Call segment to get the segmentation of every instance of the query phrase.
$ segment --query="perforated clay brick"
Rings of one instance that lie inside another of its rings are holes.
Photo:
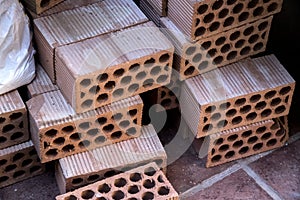
[[[59,90],[58,86],[53,84],[49,77],[41,65],[37,64],[36,67],[36,75],[34,79],[31,83],[26,86],[28,91],[28,97],[31,98],[41,94],[53,91]]]
[[[178,194],[175,190],[162,171],[161,172],[155,163],[150,163],[150,164],[139,167],[132,170],[98,182],[94,183],[76,190],[56,197],[56,200],[79,199],[141,199],[146,200],[155,199],[178,200],[179,198]]]
[[[56,167],[56,178],[61,194],[95,182],[129,170],[138,166],[144,165],[151,162],[155,162],[159,168],[164,169],[167,163],[167,156],[154,128],[151,124],[147,126],[142,127],[142,133],[140,137],[114,144],[106,146],[87,152],[77,154],[60,159]]]
[[[59,91],[50,92],[42,94],[31,99],[26,103],[29,111],[31,135],[32,139],[42,163],[47,162],[71,155],[100,147],[125,140],[137,137],[141,134],[140,131],[143,103],[140,97],[136,96],[119,101],[86,113],[76,114],[72,107],[68,104]]]
[[[63,0],[21,0],[21,1],[25,6],[27,8],[36,14],[40,14],[45,11],[51,8],[59,3],[65,1]]]
[[[148,91],[166,85],[170,82],[172,62],[173,60],[174,47],[166,37],[160,31],[153,22],[149,22],[120,31],[103,36],[96,37],[82,42],[58,48],[56,53],[57,75],[57,83],[65,97],[75,110],[78,113],[94,109],[122,99]]]
[[[206,166],[211,167],[256,154],[263,152],[281,147],[285,144],[288,139],[288,135],[287,131],[277,118],[274,120],[269,120],[255,123],[250,125],[237,128],[215,134],[209,136],[210,141],[209,146],[208,156]]]
[[[45,165],[41,164],[34,147],[32,142],[31,141],[23,143],[4,149],[0,150],[0,188],[4,187],[29,178],[38,175],[42,174],[45,170]]]
[[[168,37],[174,44],[176,51],[174,62],[174,68],[179,72],[181,81],[218,68],[257,54],[265,51],[273,18],[272,16],[232,29],[206,38],[193,43],[189,42],[184,36],[182,32],[178,29],[172,21],[167,18],[161,18],[161,27],[168,30],[165,31]]]
[[[199,1],[191,0],[171,0],[168,5],[168,16],[186,36],[190,41],[196,41],[243,25],[275,14],[281,11],[283,0],[212,0],[214,1],[208,0]]]
[[[20,95],[17,90],[7,93],[0,96],[0,149],[2,149],[14,145],[27,141],[29,138],[28,124],[27,109]]]
[[[55,49],[58,47],[78,42],[90,38],[126,28],[149,21],[139,8],[135,4],[132,0],[116,0],[112,1],[103,1],[89,5],[83,6],[35,19],[33,22],[35,43],[37,47],[38,57],[42,66],[43,66],[53,82],[55,82]]]
[[[269,55],[251,59],[247,59],[227,66],[189,79],[184,82],[180,98],[180,103],[182,114],[191,130],[198,138],[222,131],[265,120],[284,116],[289,113],[290,108],[295,86],[295,81],[274,55]]]

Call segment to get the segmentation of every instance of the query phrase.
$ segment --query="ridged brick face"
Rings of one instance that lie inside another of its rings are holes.
[[[178,200],[179,198],[178,193],[174,189],[164,174],[159,169],[155,163],[150,163],[150,164],[139,167],[132,170],[128,172],[120,174],[115,176],[78,189],[76,190],[56,197],[56,200],[85,199],[144,199],[142,200],[151,199],[155,199]]]
[[[31,141],[28,142],[24,143],[0,150],[0,172],[1,170],[0,179],[0,188],[10,185],[15,183],[29,178],[43,173],[45,169],[45,165],[41,164],[36,151]]]
[[[29,9],[36,14],[40,14],[53,7],[61,2],[63,2],[63,0],[21,0],[22,3]]]
[[[28,126],[27,109],[22,99],[17,90],[10,92],[0,96],[0,149],[2,149],[14,145],[27,141],[29,138]]]
[[[218,0],[210,1],[208,0],[202,1],[178,0],[169,1],[168,16],[184,33],[192,42],[198,40],[223,32],[268,16],[273,15],[281,11],[283,0],[251,0],[247,1],[241,0]]]

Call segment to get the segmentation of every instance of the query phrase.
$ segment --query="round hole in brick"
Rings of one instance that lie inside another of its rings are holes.
[[[250,101],[251,103],[255,103],[259,101],[261,99],[261,95],[260,94],[256,94],[256,95],[251,96]]]
[[[212,130],[213,129],[213,125],[212,124],[208,124],[204,126],[202,130],[204,132],[208,132]]]
[[[107,73],[102,73],[104,74],[100,74],[97,78],[97,80],[101,83],[106,82],[107,81],[109,76],[108,75]]]
[[[166,75],[162,75],[158,77],[157,80],[158,83],[162,83],[166,81],[168,81],[166,80],[170,77]]]
[[[155,59],[153,58],[152,58],[148,59],[148,60],[144,62],[144,66],[147,67],[152,67],[155,63]]]
[[[257,142],[258,141],[258,137],[256,136],[252,136],[254,137],[250,137],[247,142],[249,144],[253,144]]]
[[[103,131],[107,133],[112,132],[114,128],[114,125],[110,124],[108,125],[104,127],[103,126]]]
[[[83,99],[84,98],[86,94],[83,92],[80,93],[80,98]]]
[[[224,152],[228,150],[229,149],[229,145],[225,144],[226,145],[222,145],[219,149],[220,152]]]
[[[112,116],[112,118],[113,120],[118,121],[122,119],[123,118],[123,114],[119,113],[115,114]],[[107,122],[107,120],[105,117],[105,122],[104,121],[101,121],[105,123],[100,123],[103,125]]]
[[[211,118],[212,121],[216,121],[220,119],[221,118],[221,114],[219,113],[214,113],[211,117]]]
[[[125,195],[121,190],[119,190],[117,191],[112,194],[112,198],[115,200],[119,200],[124,199]]]
[[[6,164],[7,162],[7,160],[3,159],[1,160],[0,161],[0,166],[2,166]]]
[[[267,23],[269,22],[265,22],[261,23],[258,27],[259,31],[262,31],[267,28],[269,24]]]
[[[273,90],[271,91],[270,91],[265,94],[265,98],[268,99],[269,99],[273,98],[276,94],[277,92]]]
[[[106,86],[104,86],[106,90],[113,90],[114,89],[116,84],[115,83],[114,81],[109,81],[104,85]]]
[[[269,132],[265,133],[261,138],[263,140],[267,140],[273,135]]]
[[[95,135],[99,134],[99,129],[95,128],[96,129],[92,129],[88,131],[87,130],[87,134],[91,136],[95,136]]]
[[[226,38],[225,37],[221,37],[216,40],[215,44],[219,46],[224,44],[226,40]]]
[[[247,138],[251,136],[252,134],[252,130],[250,130],[243,132],[242,135],[243,138]]]
[[[5,118],[0,117],[0,124],[4,123],[6,120]]]
[[[88,130],[90,127],[91,123],[89,122],[84,122],[80,124],[79,123],[79,128],[84,130]]]
[[[204,27],[200,27],[196,29],[195,34],[196,37],[201,37],[199,36],[205,35],[203,34],[207,31],[206,30]]]
[[[197,10],[198,14],[200,14],[200,15],[205,13],[208,9],[208,5],[204,4],[200,6],[199,7]]]
[[[129,126],[130,124],[131,123],[127,120],[125,120],[119,123],[119,125],[123,128],[125,128]]]
[[[50,0],[41,0],[40,5],[40,7],[44,8],[45,7],[49,6],[50,2]]]
[[[263,3],[267,3],[271,1],[272,0],[263,0]]]
[[[119,69],[115,71],[114,71],[113,75],[116,77],[120,77],[123,76],[124,72],[125,74],[125,70],[123,69]]]
[[[7,138],[1,136],[0,139],[0,144],[3,143],[5,143],[7,140]]]
[[[138,109],[131,109],[128,113],[131,117],[135,117],[136,116],[138,111],[136,110]]]
[[[223,24],[224,27],[228,27],[231,26],[234,22],[234,17],[230,17],[226,18]]]
[[[227,60],[232,60],[236,58],[237,56],[237,51],[234,51],[230,52],[227,56]]]
[[[154,161],[157,165],[158,166],[160,167],[161,165],[162,167],[163,161],[162,159],[158,159]]]
[[[244,47],[240,52],[240,55],[244,56],[248,55],[251,51],[251,48],[248,46]]]
[[[248,12],[244,12],[240,14],[238,19],[240,23],[241,22],[246,21],[249,17],[249,13]]]
[[[263,143],[257,143],[259,144],[255,144],[253,147],[253,150],[256,151],[260,150],[263,146]]]
[[[254,51],[258,51],[262,49],[264,45],[262,44],[264,43],[260,42],[256,44],[255,44],[254,48],[253,46]]]
[[[196,19],[195,27],[199,26],[200,22],[201,22],[199,18]]]
[[[9,116],[10,119],[12,120],[16,120],[22,117],[24,115],[20,112],[16,113],[14,113]],[[0,122],[1,124],[1,120],[0,118]]]
[[[268,117],[272,114],[272,110],[271,109],[268,109],[264,110],[261,114],[262,119],[263,118],[267,118]]]
[[[5,182],[10,178],[6,176],[1,176],[0,179],[0,183]]]
[[[153,76],[154,76],[158,75],[161,71],[161,67],[160,66],[156,66],[152,69],[151,70],[150,74]]]
[[[71,144],[67,145],[62,148],[62,151],[67,152],[71,152],[75,150],[75,146]]]
[[[94,86],[89,89],[89,93],[93,95],[98,94],[100,90],[100,87],[98,86]]]
[[[235,156],[235,152],[234,151],[230,151],[226,153],[225,156],[226,159],[229,159]]]
[[[213,57],[216,55],[217,51],[217,49],[213,48],[214,49],[210,49],[207,54],[207,56],[208,58]]]
[[[13,174],[13,178],[18,178],[23,176],[27,173],[23,170],[19,170],[21,171],[18,171]]]
[[[206,23],[209,23],[213,21],[214,19],[214,14],[212,13],[210,13],[206,15],[203,20],[205,24]]]
[[[240,48],[245,44],[245,40],[243,39],[238,40],[235,44],[235,48]]]
[[[229,14],[229,10],[226,8],[222,9],[219,13],[218,16],[220,19],[224,18]]]
[[[88,148],[90,146],[90,142],[91,141],[85,140],[83,141],[78,144],[80,148],[85,149],[83,148]]]
[[[279,124],[278,123],[274,123],[270,128],[272,129],[270,130],[275,130],[280,128]]]
[[[262,7],[257,7],[253,12],[253,16],[256,17],[261,16],[264,11],[264,8]]]
[[[58,150],[56,149],[51,149],[49,150],[44,154],[48,157],[56,157],[58,154]]]
[[[130,175],[130,180],[133,182],[137,182],[143,179],[142,178],[142,177],[140,173],[134,173]]]
[[[106,194],[110,192],[111,190],[111,189],[110,185],[109,185],[105,183],[103,184],[98,186],[98,191],[103,194],[103,193]]]
[[[138,71],[140,68],[140,64],[134,64],[130,66],[129,71],[134,72]]]
[[[264,39],[266,38],[266,34],[268,33],[265,32],[261,34],[261,38]]]
[[[235,106],[243,106],[246,102],[246,98],[239,98],[241,99],[237,99],[235,102]]]
[[[7,124],[9,125],[4,126],[2,130],[3,133],[6,133],[12,131],[15,127],[15,126],[11,124]]]
[[[142,80],[143,79],[147,76],[146,72],[142,71],[143,72],[139,72],[136,76],[137,81],[138,80]]]
[[[136,194],[140,191],[140,187],[136,185],[133,185],[128,188],[128,193],[132,194]]]
[[[162,175],[159,175],[157,179],[159,183],[165,183],[164,179]]]
[[[145,192],[142,196],[142,200],[153,200],[154,198],[154,194],[151,192]]]
[[[213,63],[217,64],[217,65],[222,63],[224,59],[223,56],[219,56],[213,59]]]
[[[193,58],[192,60],[195,64],[196,63],[200,62],[202,58],[202,54],[201,53],[197,53]]]
[[[252,26],[250,27],[248,27],[248,28],[244,30],[243,34],[246,36],[247,36],[251,35],[254,31],[254,27]]]
[[[26,167],[30,166],[33,162],[33,160],[31,159],[27,159],[22,162],[22,167]]]
[[[221,155],[218,155],[214,156],[211,160],[212,163],[215,163],[220,161],[222,157]]]
[[[55,137],[58,132],[58,131],[54,129],[52,129],[48,130],[45,134],[47,137],[51,137],[51,138]]]
[[[238,148],[242,147],[244,143],[242,142],[244,141],[240,140],[235,142],[234,142],[233,146],[234,148]]]
[[[63,145],[65,141],[65,138],[61,137],[57,138],[52,142],[56,145]]]
[[[252,112],[250,113],[246,116],[246,120],[251,121],[253,121],[255,118],[256,120],[257,114],[256,112]]]
[[[78,198],[76,196],[72,195],[65,197],[64,200],[77,200]]]
[[[209,106],[205,109],[205,113],[209,113],[207,114],[214,112],[216,110],[216,106],[212,105],[213,106]]]
[[[81,81],[80,84],[82,87],[89,87],[91,84],[92,83],[90,79],[85,79]]]
[[[105,178],[108,178],[114,176],[118,174],[115,170],[109,170],[111,171],[107,171],[104,175]]]
[[[134,197],[127,199],[129,200],[139,200],[136,198],[132,198]]]
[[[18,167],[17,166],[16,164],[13,164],[6,166],[4,170],[5,173],[6,171],[6,173],[14,170]]]
[[[242,154],[246,154],[249,150],[249,147],[246,146],[244,147],[239,150],[239,154],[244,155]]]
[[[71,135],[70,138],[72,140],[76,141],[80,140],[81,136],[81,134],[77,133],[75,133]]]
[[[121,81],[122,86],[123,85],[127,85],[131,82],[132,78],[131,76],[126,76],[122,78]]]
[[[238,137],[238,136],[239,135],[235,134],[230,136],[227,138],[227,141],[231,142],[235,141]]]
[[[84,199],[92,199],[93,198],[95,194],[94,191],[90,190],[86,190],[81,193],[81,197]]]
[[[289,86],[282,88],[279,92],[280,95],[285,95],[289,93],[289,92],[293,89]]]
[[[231,103],[230,102],[226,102],[221,104],[220,104],[219,108],[220,110],[224,110],[228,109],[231,105]]]
[[[212,148],[211,153],[211,155],[214,155],[216,151],[214,148]]]
[[[283,101],[279,98],[274,98],[276,99],[272,99],[271,103],[271,107],[272,105],[273,107],[278,105]]]
[[[267,103],[263,101],[258,103],[257,103],[255,107],[256,110],[260,110],[264,109],[267,105]]]
[[[196,51],[196,47],[192,46],[190,47],[188,47],[186,51],[185,51],[188,56],[189,54],[189,56],[195,53]]]
[[[256,42],[257,42],[258,38],[259,40],[259,35],[257,34],[252,35],[249,39],[248,42],[252,44]]]
[[[243,6],[244,7],[242,3],[239,3],[235,5],[233,9],[233,13],[235,14],[239,13],[243,10]]]
[[[42,167],[40,166],[35,166],[31,167],[29,171],[30,171],[30,174],[37,173],[41,171],[42,169]]]
[[[169,61],[170,57],[171,56],[167,53],[166,53],[162,55],[161,55],[159,59],[160,64],[161,63],[164,63],[168,61]]]
[[[96,138],[95,141],[96,144],[101,144],[105,142],[106,141],[106,137],[102,136],[100,136]]]
[[[238,1],[236,0],[227,0],[227,5],[232,5],[236,3]]]
[[[144,172],[147,176],[154,176],[156,173],[156,169],[153,168],[153,167],[149,167],[145,169]]]
[[[208,50],[211,46],[211,42],[209,41],[207,41],[203,43],[202,42],[201,46],[203,49]]]
[[[240,109],[240,113],[243,114],[247,113],[251,111],[251,106],[250,105],[246,105],[241,108]]]
[[[259,1],[260,0],[251,0],[248,4],[247,8],[248,6],[248,8],[252,8],[256,7]]]
[[[124,93],[124,89],[120,88],[121,89],[118,89],[113,92],[113,96],[114,98],[118,98],[122,97]]]
[[[126,130],[127,135],[133,136],[137,134],[137,132],[136,128],[133,127]]]
[[[137,119],[134,119],[133,122],[135,124],[137,124]]]
[[[218,139],[214,141],[214,145],[221,145],[224,141],[224,139],[222,138],[218,138]]]
[[[108,99],[108,95],[106,94],[102,94],[98,96],[97,101],[97,102],[101,104],[107,101]]]
[[[25,134],[21,132],[18,132],[14,133],[12,136],[11,134],[10,140],[16,140],[22,138],[24,135]]]
[[[277,114],[281,114],[285,112],[286,111],[286,107],[283,105],[280,106],[275,109],[275,113]]]
[[[161,103],[161,104],[163,107],[167,107],[171,106],[172,102],[171,99],[167,98],[169,99],[164,99]]]
[[[139,89],[139,85],[137,84],[133,84],[129,86],[128,90],[130,93],[134,93]]]
[[[284,129],[281,129],[277,131],[276,134],[277,137],[284,135],[285,133]]]
[[[260,126],[257,130],[256,128],[256,133],[259,134],[265,133],[264,132],[268,129],[264,126],[261,127]]]
[[[115,186],[120,188],[125,186],[127,183],[126,179],[122,178],[119,178],[115,180],[114,183]]]
[[[116,139],[120,139],[122,136],[122,132],[121,131],[117,131],[111,134],[111,139],[116,140]]]
[[[235,32],[230,35],[230,40],[232,41],[237,40],[240,36],[240,32],[238,31]]]
[[[88,109],[92,106],[93,102],[94,101],[89,99],[85,101],[81,104],[82,109],[83,108],[84,109]]]
[[[158,194],[162,196],[168,195],[170,193],[170,189],[168,187],[164,186],[160,187],[158,190]]]
[[[219,1],[215,1],[212,6],[212,7],[213,10],[217,10],[221,8],[222,7],[224,2],[222,1],[224,0],[217,0]]]
[[[19,160],[20,160],[25,157],[25,154],[23,153],[18,153],[14,155],[12,160],[14,161],[12,162],[15,162]]]
[[[207,68],[209,63],[207,62],[209,61],[204,61],[202,62],[198,65],[198,69],[201,70],[203,70]]]
[[[74,127],[70,125],[71,126],[67,126],[62,129],[63,132],[66,133],[71,133],[76,129]]]
[[[151,179],[148,179],[143,182],[143,187],[147,188],[145,189],[150,189],[155,187],[155,181]]]
[[[192,66],[189,67],[189,68],[185,70],[184,75],[187,76],[191,75],[195,72],[195,68]]]
[[[223,45],[223,47],[221,48],[221,52],[224,53],[228,52],[229,50],[230,52],[231,46],[228,44],[227,44]]]

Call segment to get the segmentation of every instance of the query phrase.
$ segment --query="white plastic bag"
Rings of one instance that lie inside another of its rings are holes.
[[[35,62],[34,57],[35,51],[32,45],[32,34],[30,28],[30,22],[28,16],[24,12],[22,4],[20,4],[18,0],[0,0],[0,94],[2,94],[18,88],[31,82],[35,75]]]

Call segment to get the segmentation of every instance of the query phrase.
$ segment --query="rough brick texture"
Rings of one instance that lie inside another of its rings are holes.
[[[191,130],[198,138],[215,133],[260,121],[288,115],[290,108],[295,86],[295,81],[274,55],[268,55],[252,59],[247,59],[227,66],[189,79],[184,82],[181,92],[180,103],[182,114]]]
[[[132,170],[98,182],[89,185],[76,190],[56,197],[56,200],[77,199],[142,199],[157,199],[174,200],[178,200],[179,198],[178,194],[175,190],[162,171],[161,172],[155,163],[150,163],[150,164],[139,167]]]
[[[193,43],[188,41],[183,34],[169,18],[161,18],[161,26],[169,39],[173,42],[176,49],[176,51],[173,68],[180,73],[180,81],[195,76],[235,62],[240,60],[257,54],[265,51],[268,39],[273,17],[271,16],[227,31],[225,31],[198,41]]]
[[[168,16],[186,36],[191,41],[196,41],[240,26],[268,16],[273,15],[281,11],[283,0],[247,0],[249,1],[241,0],[170,0],[168,6]]]
[[[142,133],[140,137],[107,146],[86,152],[66,157],[59,160],[56,167],[56,178],[61,194],[81,187],[109,177],[131,169],[154,161],[161,168],[165,168],[167,163],[167,156],[154,128],[151,124],[142,128]]]
[[[147,17],[140,10],[131,0],[116,0],[114,1],[103,1],[89,5],[80,7],[70,10],[68,10],[48,16],[36,19],[33,21],[34,31],[34,37],[37,47],[38,56],[41,63],[53,82],[55,82],[55,50],[57,47],[66,45],[114,31],[115,31],[148,21]]]
[[[57,83],[65,97],[75,110],[78,113],[90,110],[135,95],[166,85],[170,82],[171,69],[173,58],[174,48],[170,42],[151,21],[149,22],[120,31],[102,36],[97,37],[78,43],[58,48],[56,54],[57,76]]]
[[[32,142],[31,141],[24,143],[20,144],[4,149],[0,150],[0,188],[7,186],[34,176],[42,174],[45,170],[45,166],[41,163],[38,157],[35,149]]]
[[[40,14],[45,11],[51,8],[59,3],[65,1],[63,0],[21,0],[25,7],[30,10],[36,14]]]
[[[16,89],[15,91],[9,92],[0,96],[0,149],[2,149],[14,145],[27,141],[29,138],[28,123],[27,110],[25,105],[20,95]]]
[[[54,91],[34,97],[27,102],[29,113],[31,136],[36,148],[42,163],[89,150],[136,137],[140,136],[140,131],[143,103],[140,97],[136,96],[116,102],[89,112],[80,114],[76,114],[72,108],[65,100],[59,91]]]
[[[26,86],[28,91],[28,97],[31,98],[41,94],[53,91],[59,90],[58,86],[53,84],[51,80],[41,65],[37,64],[36,69],[36,75],[34,79],[31,83]]]

